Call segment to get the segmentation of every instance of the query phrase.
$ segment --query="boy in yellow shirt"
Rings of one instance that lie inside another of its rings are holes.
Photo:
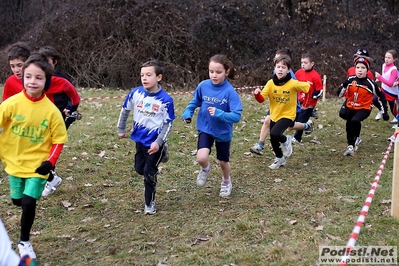
[[[276,156],[275,161],[268,167],[271,169],[277,169],[281,166],[285,165],[286,161],[285,157],[289,157],[292,153],[292,136],[289,135],[285,136],[284,132],[288,127],[292,127],[295,123],[297,103],[297,94],[299,90],[305,93],[309,92],[310,85],[306,82],[302,82],[292,79],[290,74],[291,64],[291,58],[285,55],[276,58],[274,65],[275,73],[262,90],[257,89],[253,92],[256,100],[261,103],[266,99],[269,98],[270,110],[270,116],[271,120],[270,125],[270,139],[273,150]]]
[[[57,108],[46,96],[44,92],[49,88],[53,71],[46,59],[38,54],[32,54],[25,62],[22,69],[23,73],[22,77],[24,90],[10,97],[0,105],[0,125],[3,129],[0,139],[0,158],[9,177],[10,189],[10,194],[13,204],[21,207],[22,211],[20,237],[18,246],[21,257],[28,255],[31,259],[36,259],[36,255],[30,242],[30,233],[35,217],[37,200],[41,197],[48,176],[62,152],[63,146],[67,139],[66,127],[61,114]]]

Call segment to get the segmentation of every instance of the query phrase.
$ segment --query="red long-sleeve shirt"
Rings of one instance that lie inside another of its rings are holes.
[[[295,77],[296,77],[298,81],[308,82],[310,84],[310,88],[308,92],[307,93],[299,92],[298,97],[299,101],[300,101],[303,108],[316,107],[317,101],[317,99],[313,99],[312,95],[314,91],[323,89],[322,80],[321,76],[320,75],[317,71],[313,69],[309,71],[306,71],[302,69],[300,69],[295,73]]]
[[[11,75],[6,81],[3,92],[2,101],[4,101],[10,97],[20,92],[24,89],[22,84],[22,80],[17,78],[15,75]]]
[[[45,92],[47,97],[53,102],[54,102],[54,97],[56,94],[65,93],[70,99],[72,103],[72,106],[76,106],[79,105],[80,101],[80,97],[75,87],[67,80],[63,78],[55,76],[52,76],[51,84],[49,89]]]
[[[75,87],[67,80],[63,78],[55,76],[52,76],[51,83],[49,89],[45,93],[48,98],[54,103],[54,96],[58,94],[64,93],[71,99],[72,105],[76,107],[76,109],[80,102],[80,97]],[[10,97],[20,92],[24,89],[23,87],[22,80],[17,78],[14,74],[7,79],[4,88],[3,96],[2,100],[4,101]]]

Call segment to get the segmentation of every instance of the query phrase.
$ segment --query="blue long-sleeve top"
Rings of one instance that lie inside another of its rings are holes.
[[[222,142],[230,141],[233,135],[233,124],[239,122],[241,118],[243,109],[240,98],[233,86],[229,83],[227,79],[221,84],[214,85],[210,79],[201,82],[194,91],[193,98],[183,112],[182,119],[185,120],[192,117],[196,108],[199,107],[198,115],[196,124],[198,132],[203,132],[212,135],[217,141]],[[213,117],[209,114],[208,107],[215,107],[216,109]]]

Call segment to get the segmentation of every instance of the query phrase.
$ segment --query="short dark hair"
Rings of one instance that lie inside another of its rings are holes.
[[[304,58],[309,58],[309,61],[312,62],[310,63],[315,62],[315,57],[312,53],[308,52],[306,53],[305,53],[301,56],[302,60]]]
[[[21,60],[25,62],[28,58],[30,55],[30,48],[28,44],[24,42],[18,42],[13,44],[12,44],[8,50],[7,56],[7,60],[9,61],[11,60],[20,58]]]
[[[287,48],[281,48],[283,49],[279,49],[274,53],[277,54],[282,55],[286,55],[290,57],[291,58],[292,58],[292,54],[290,50]]]
[[[163,68],[158,60],[150,60],[141,65],[141,68],[146,67],[154,66],[153,67],[155,68],[155,72],[157,76],[163,74]]]
[[[291,63],[292,65],[291,59],[290,57],[286,55],[282,55],[282,56],[277,57],[274,62],[274,66],[276,66],[277,63],[282,62],[289,68],[287,69],[291,69]]]
[[[44,91],[45,89],[45,91],[49,88],[52,76],[53,76],[54,71],[52,67],[48,62],[47,58],[36,52],[30,55],[28,59],[27,59],[24,63],[22,70],[24,75],[25,71],[25,70],[29,65],[34,64],[43,70],[45,74],[46,80]]]
[[[43,56],[48,58],[49,57],[53,59],[54,60],[58,61],[62,58],[60,53],[52,46],[44,46],[39,49],[39,53]]]

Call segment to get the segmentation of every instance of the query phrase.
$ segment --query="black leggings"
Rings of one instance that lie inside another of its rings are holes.
[[[370,115],[371,111],[366,109],[354,110],[348,109],[345,104],[341,107],[339,114],[339,116],[345,120],[346,120],[346,125],[347,141],[348,145],[355,145],[356,139],[356,138],[360,136],[361,128],[361,122],[366,119]]]
[[[25,195],[24,194],[22,199],[12,199],[14,205],[20,206],[22,208],[22,212],[20,224],[21,225],[20,240],[23,241],[29,241],[30,237],[30,232],[34,222],[36,211],[36,204],[37,200],[29,196]]]
[[[282,118],[276,122],[272,121],[270,123],[270,139],[273,150],[277,158],[281,158],[284,156],[280,147],[280,143],[284,143],[287,141],[287,137],[284,135],[284,131],[290,126],[292,125],[293,121],[289,119],[285,118]]]

